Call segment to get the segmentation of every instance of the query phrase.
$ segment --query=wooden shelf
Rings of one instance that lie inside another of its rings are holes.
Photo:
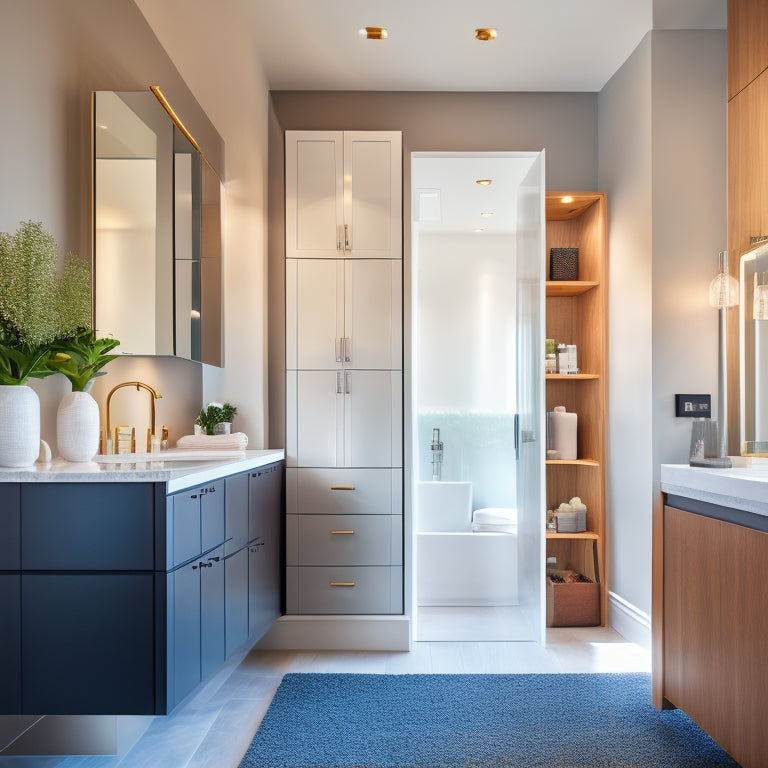
[[[574,539],[599,540],[600,538],[599,534],[591,531],[567,533],[561,533],[548,531],[545,538],[554,540],[561,539],[561,540],[568,539]]]
[[[599,285],[598,281],[546,281],[546,297],[571,297],[583,294]]]
[[[546,254],[554,247],[578,247],[578,281],[546,281],[546,337],[560,343],[576,345],[582,374],[545,374],[546,410],[563,405],[568,412],[578,414],[577,456],[589,458],[546,461],[546,506],[553,509],[562,502],[575,496],[580,497],[587,508],[586,533],[546,533],[546,551],[563,563],[600,583],[601,624],[607,623],[607,583],[604,570],[606,537],[605,488],[604,466],[606,459],[605,432],[607,413],[607,219],[605,194],[593,192],[548,192],[546,196]]]

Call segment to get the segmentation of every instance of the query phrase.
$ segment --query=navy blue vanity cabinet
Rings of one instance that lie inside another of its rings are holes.
[[[21,700],[20,713],[42,714],[153,713],[155,708],[154,636],[155,624],[155,488],[150,484],[122,483],[30,483],[20,485],[21,510],[20,523]]]
[[[248,550],[249,508],[248,504],[249,482],[248,472],[226,478],[225,495],[225,561],[225,595],[226,655],[230,654],[245,644],[248,639]]]
[[[21,650],[20,623],[20,577],[18,573],[20,562],[20,490],[18,485],[0,485],[0,714],[19,712],[21,703],[21,679],[20,672]]]
[[[251,471],[249,481],[249,636],[251,640],[259,639],[272,625],[280,614],[282,537],[281,532],[283,481],[283,463]]]

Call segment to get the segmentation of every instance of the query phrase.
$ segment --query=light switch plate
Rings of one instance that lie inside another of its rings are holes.
[[[676,417],[686,417],[711,418],[711,395],[707,394],[675,394]]]

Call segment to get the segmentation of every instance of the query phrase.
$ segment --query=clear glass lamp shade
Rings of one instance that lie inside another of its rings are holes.
[[[753,316],[754,320],[768,320],[768,271],[754,273],[753,308]]]
[[[735,278],[725,272],[720,271],[711,282],[709,288],[709,302],[710,306],[719,309],[737,306],[739,302],[739,283]]]

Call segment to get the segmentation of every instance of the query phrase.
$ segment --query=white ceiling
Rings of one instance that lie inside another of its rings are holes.
[[[599,91],[652,26],[652,0],[389,0],[380,3],[369,0],[281,0],[228,0],[229,7],[239,6],[251,28],[271,90],[582,91]],[[368,41],[358,33],[364,26],[386,26],[390,35],[386,41]],[[478,42],[473,35],[476,27],[496,27],[498,38],[490,42]]]

